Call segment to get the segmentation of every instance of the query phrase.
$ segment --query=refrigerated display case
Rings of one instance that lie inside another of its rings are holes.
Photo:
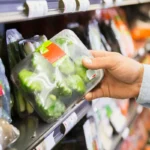
[[[100,0],[72,0],[72,2],[65,0],[42,0],[36,1],[30,0],[26,1],[20,0],[0,0],[0,55],[4,63],[7,76],[11,87],[16,93],[17,89],[13,85],[10,75],[14,66],[20,62],[27,55],[29,48],[26,54],[20,53],[20,48],[24,48],[32,44],[37,48],[39,47],[37,42],[40,37],[48,37],[44,42],[51,38],[63,29],[70,29],[75,32],[81,41],[83,42],[87,49],[103,50],[112,51],[114,50],[144,63],[149,63],[149,40],[146,38],[141,47],[138,41],[131,40],[135,38],[132,34],[133,29],[127,21],[123,20],[129,9],[132,10],[132,4],[136,9],[136,6],[140,6],[141,3],[150,2],[150,1],[134,0],[118,0],[114,1]],[[23,100],[24,95],[19,92],[13,97],[12,104],[14,100],[12,112],[12,124],[18,128],[20,132],[20,136],[17,141],[10,145],[7,149],[25,150],[29,150],[33,149],[38,150],[60,149],[65,150],[81,149],[100,150],[116,150],[116,148],[124,148],[127,144],[133,142],[127,139],[129,139],[136,136],[135,132],[130,132],[133,130],[136,118],[141,117],[141,121],[137,127],[141,132],[137,133],[139,138],[142,136],[145,141],[138,144],[140,148],[148,148],[149,144],[147,131],[144,130],[143,126],[145,125],[146,130],[149,130],[148,120],[149,116],[149,111],[137,105],[134,100],[130,103],[128,99],[121,102],[117,102],[113,99],[97,99],[92,102],[88,102],[79,94],[78,101],[74,102],[69,108],[67,112],[59,113],[59,117],[54,121],[50,123],[45,123],[32,108],[29,103]],[[63,38],[57,43],[62,49],[71,44],[76,40],[69,41]],[[11,67],[10,61],[12,49],[15,49],[13,55],[17,60]],[[82,79],[84,77],[80,72],[85,73],[85,69],[80,66],[78,69],[79,75]],[[117,8],[106,9],[109,7],[124,6],[121,11]],[[124,51],[122,49],[123,45],[120,40],[124,41],[125,38],[126,40]],[[64,70],[63,78],[68,73],[69,67]],[[73,85],[78,81],[74,78],[74,80],[68,84]],[[112,13],[113,18],[110,18],[106,12]],[[31,88],[39,88],[37,83],[38,86],[26,87],[24,89]],[[71,62],[75,57],[75,53],[72,53]],[[71,99],[69,98],[65,100],[71,103]],[[51,96],[51,99],[56,100],[55,96]],[[18,79],[15,79],[16,84],[19,84]],[[33,99],[32,94],[27,98]],[[127,48],[132,48],[132,50],[128,52]],[[26,115],[27,110],[32,113]],[[29,66],[29,75],[32,71]],[[130,29],[132,37],[129,37]],[[59,107],[57,113],[62,110]],[[53,42],[58,41],[57,39],[53,39]],[[83,82],[87,83],[85,77]],[[11,96],[14,94],[11,90]],[[20,99],[17,104],[17,98]],[[125,13],[120,14],[123,10]],[[8,35],[7,31],[11,31]],[[19,112],[23,112],[21,116]],[[24,67],[27,69],[26,64]],[[38,92],[34,95],[37,96]],[[23,74],[23,80],[25,77]],[[12,29],[17,29],[18,31]]]

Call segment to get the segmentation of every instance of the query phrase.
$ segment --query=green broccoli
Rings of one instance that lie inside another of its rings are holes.
[[[72,90],[62,81],[60,82],[58,82],[56,83],[57,87],[56,85],[57,91],[60,93],[57,93],[61,96],[71,96],[72,94]]]
[[[53,101],[56,101],[57,99],[55,95],[51,94],[50,96],[49,94],[49,98]]]
[[[42,85],[41,81],[37,80],[39,79],[36,80],[36,74],[32,72],[25,69],[24,69],[20,71],[18,77],[19,75],[19,79],[21,84],[23,88],[30,91],[30,92],[33,91],[41,91],[42,89]]]
[[[72,41],[68,40],[69,39],[62,37],[58,37],[60,38],[55,39],[56,44],[61,45],[65,44],[70,45],[74,44],[73,43]]]
[[[53,64],[54,67],[58,67],[60,71],[64,74],[68,75],[69,74],[73,74],[75,71],[75,66],[73,61],[71,61],[71,60],[67,55],[63,57]]]
[[[66,109],[64,104],[60,101],[59,101],[55,95],[51,94],[50,94],[47,99],[46,98],[45,104],[42,104],[40,99],[37,95],[36,102],[38,109],[39,113],[40,112],[42,118],[43,116],[45,120],[52,119],[56,119],[62,115],[65,111],[65,109]]]
[[[90,81],[87,76],[86,73],[86,72],[88,69],[83,66],[82,63],[82,59],[80,58],[76,60],[75,63],[76,72],[84,81],[86,83]]]
[[[74,90],[80,93],[81,94],[85,93],[86,89],[85,85],[83,81],[80,76],[76,75],[70,75],[66,80],[67,85]]]

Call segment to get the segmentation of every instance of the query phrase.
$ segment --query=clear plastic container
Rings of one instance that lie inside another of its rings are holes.
[[[47,122],[52,123],[69,110],[69,108],[84,96],[88,92],[98,84],[101,80],[103,76],[103,70],[89,70],[82,66],[82,58],[86,56],[92,57],[90,53],[75,34],[70,30],[64,30],[59,33],[51,39],[45,42],[37,48],[35,52],[28,56],[16,66],[13,70],[12,75],[12,79],[16,86],[21,90],[25,97],[27,97],[36,111],[43,120]]]
[[[4,150],[5,148],[9,146],[17,140],[20,134],[19,130],[17,128],[10,124],[5,120],[0,118],[0,150]]]

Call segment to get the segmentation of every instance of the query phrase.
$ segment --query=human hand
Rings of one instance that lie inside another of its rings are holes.
[[[143,65],[136,61],[127,57],[121,55],[121,54],[113,52],[99,51],[91,51],[91,52],[94,57],[95,58],[85,58],[81,61],[85,67],[89,69],[104,69],[104,77],[102,81],[90,92],[86,94],[85,98],[90,101],[91,100],[101,97],[109,97],[113,98],[122,99],[137,97],[139,94],[140,89],[142,82],[143,75],[144,69]]]

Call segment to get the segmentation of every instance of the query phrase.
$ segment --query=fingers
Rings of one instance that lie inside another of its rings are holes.
[[[83,58],[82,62],[85,67],[89,69],[95,69],[93,70],[100,69],[110,69],[113,65],[113,57],[101,57],[91,58],[85,57],[87,58]]]
[[[104,95],[102,89],[98,88],[100,89],[95,89],[87,94],[85,95],[85,99],[89,101],[90,101],[97,98],[104,97]]]
[[[90,52],[93,56],[94,57],[105,57],[112,54],[112,52],[108,52],[103,50],[100,51],[92,50]]]

